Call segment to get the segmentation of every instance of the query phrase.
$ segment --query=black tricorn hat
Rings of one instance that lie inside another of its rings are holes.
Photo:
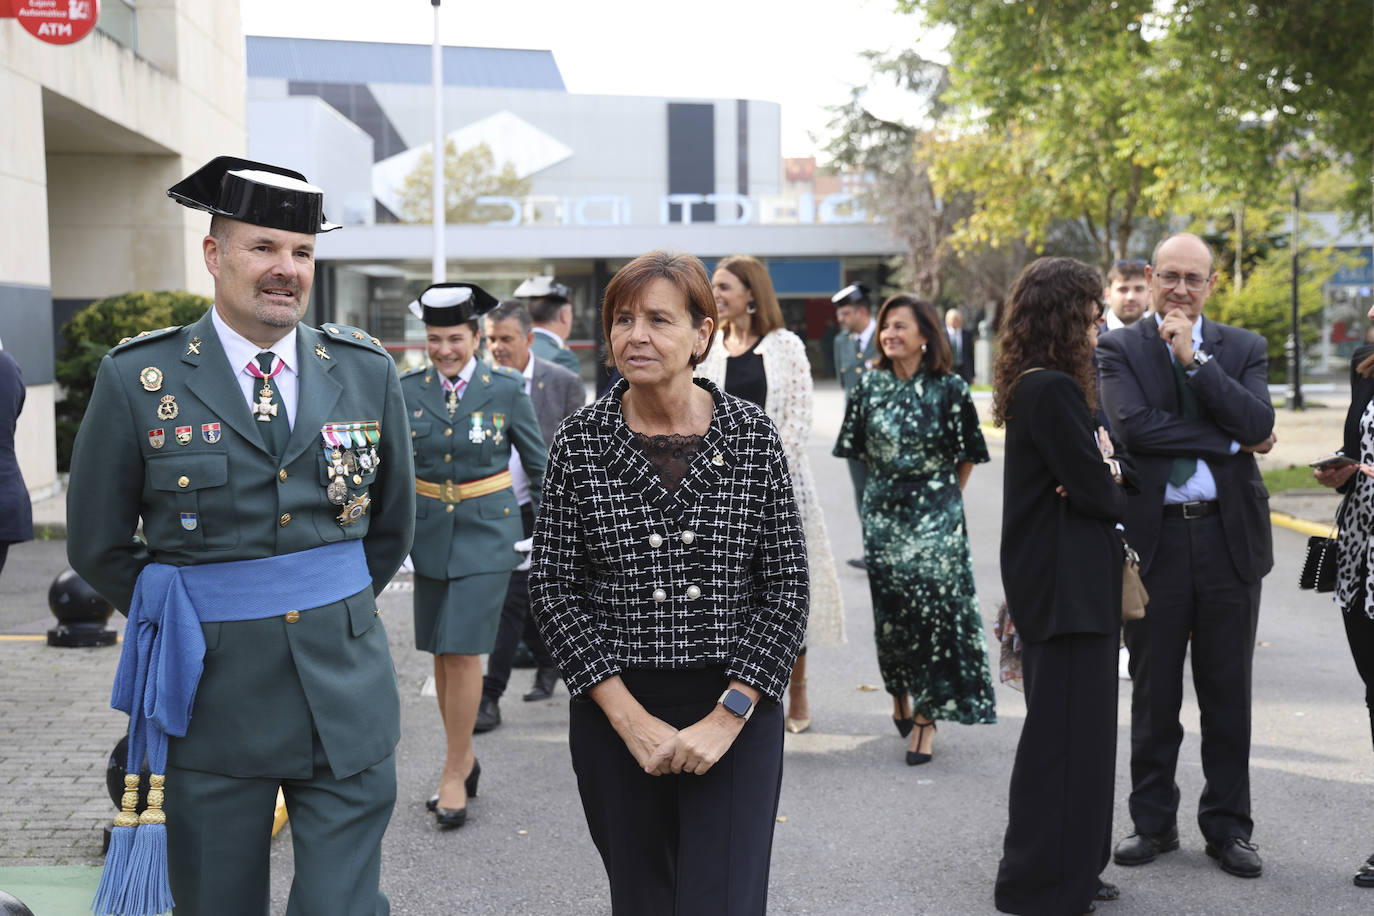
[[[868,287],[861,283],[854,283],[842,289],[831,297],[832,304],[837,308],[855,304],[861,304],[867,307],[870,306],[869,293]]]
[[[499,305],[499,300],[475,284],[459,282],[434,284],[425,289],[416,300],[409,304],[409,311],[427,325],[449,327],[477,319]]]
[[[341,227],[326,220],[323,214],[323,190],[311,184],[298,172],[269,164],[222,155],[214,159],[168,190],[168,196],[184,206],[260,226],[307,234],[327,232]]]

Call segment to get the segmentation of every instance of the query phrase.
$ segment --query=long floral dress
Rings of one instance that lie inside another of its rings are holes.
[[[956,463],[987,463],[989,456],[968,387],[960,377],[951,373],[932,374],[922,369],[904,382],[888,369],[867,372],[851,392],[834,455],[868,461],[868,476],[861,509],[879,666],[887,691],[893,695],[912,694],[915,710],[930,717],[968,724],[996,722],[995,703],[983,623],[979,613]]]

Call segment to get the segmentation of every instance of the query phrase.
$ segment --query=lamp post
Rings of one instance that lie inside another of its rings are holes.
[[[1290,245],[1291,251],[1291,331],[1287,346],[1289,386],[1287,405],[1290,410],[1303,410],[1304,406],[1301,378],[1302,368],[1302,347],[1299,308],[1299,258],[1300,185],[1295,175],[1293,194],[1293,207]]]
[[[443,132],[443,81],[442,48],[440,37],[440,0],[431,0],[434,17],[434,33],[432,49],[432,95],[434,136],[432,161],[433,185],[432,219],[433,233],[432,283],[441,283],[446,281],[445,230],[445,183],[446,149]]]

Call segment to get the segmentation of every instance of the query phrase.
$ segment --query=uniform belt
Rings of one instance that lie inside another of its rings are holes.
[[[1171,504],[1166,504],[1163,508],[1163,518],[1199,519],[1219,513],[1219,505],[1217,500],[1210,501],[1199,501]]]
[[[429,482],[416,478],[415,485],[417,495],[440,500],[446,503],[456,503],[497,492],[504,489],[512,488],[513,483],[510,471],[505,470],[489,476],[467,482],[457,483],[453,481]]]

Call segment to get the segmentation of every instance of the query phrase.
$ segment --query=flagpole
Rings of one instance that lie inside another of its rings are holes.
[[[432,282],[441,283],[446,281],[445,231],[445,182],[446,148],[443,131],[443,81],[442,48],[440,37],[440,0],[431,0],[434,16],[434,33],[432,51],[433,154],[433,202],[432,206],[433,242]]]

